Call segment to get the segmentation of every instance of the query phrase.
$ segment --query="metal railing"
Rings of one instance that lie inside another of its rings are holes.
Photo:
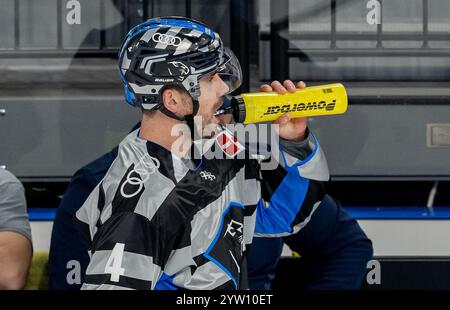
[[[354,0],[331,0],[307,12],[303,12],[294,16],[289,16],[289,0],[271,1],[271,25],[270,34],[261,34],[260,40],[271,41],[271,55],[278,55],[271,58],[271,67],[272,77],[276,79],[283,79],[289,76],[289,59],[296,57],[303,61],[309,61],[311,57],[435,57],[450,57],[450,48],[433,48],[429,46],[429,41],[450,41],[450,34],[434,33],[429,32],[429,0],[422,0],[422,29],[421,33],[406,32],[388,33],[383,32],[383,22],[377,25],[376,33],[362,33],[337,32],[336,5],[342,6],[350,4]],[[290,18],[307,20],[325,10],[330,10],[331,16],[330,29],[329,33],[297,33],[288,31]],[[288,45],[290,40],[329,41],[329,46],[325,48],[292,48]],[[376,48],[341,48],[336,45],[339,40],[367,41],[371,40],[376,41]],[[385,41],[422,41],[421,47],[413,48],[392,48],[383,46]]]
[[[99,1],[99,41],[98,48],[82,49],[63,47],[63,17],[62,12],[64,0],[57,0],[55,8],[57,13],[55,22],[56,32],[56,44],[55,48],[35,49],[25,48],[20,46],[21,37],[20,36],[20,28],[22,20],[20,14],[20,0],[14,0],[14,41],[13,48],[0,50],[0,57],[16,58],[23,57],[116,57],[117,53],[117,49],[106,44],[105,25],[105,1]],[[120,11],[123,16],[127,16],[126,22],[122,26],[122,32],[116,35],[123,35],[130,26],[148,18],[152,6],[149,0],[132,0],[128,1],[122,0]],[[190,1],[186,1],[186,5],[190,5]]]
[[[20,28],[22,23],[20,13],[20,0],[14,0],[14,42],[12,48],[4,49],[0,49],[0,58],[26,58],[41,57],[58,58],[62,57],[81,58],[97,57],[102,58],[117,58],[117,46],[108,46],[106,41],[105,18],[105,1],[100,1],[99,16],[99,38],[98,47],[94,48],[69,48],[64,46],[63,41],[63,27],[64,23],[62,11],[65,0],[56,0],[56,19],[55,23],[56,31],[56,42],[55,46],[47,48],[26,48],[21,45]],[[231,41],[231,48],[235,53],[240,61],[243,71],[243,84],[240,89],[247,92],[249,88],[249,68],[248,25],[249,1],[229,0],[230,11],[230,32],[233,39]],[[155,8],[155,3],[151,0],[123,0],[116,3],[120,4],[117,8],[125,18],[120,28],[121,33],[113,34],[119,37],[123,37],[128,30],[135,25],[154,16]],[[185,17],[192,17],[192,0],[186,0],[184,4]],[[196,16],[199,20],[203,17]]]
[[[57,13],[55,22],[56,32],[56,45],[54,48],[36,49],[25,48],[20,46],[21,37],[20,36],[20,28],[23,21],[20,15],[20,0],[14,0],[14,36],[13,48],[4,49],[0,49],[0,57],[61,57],[115,57],[117,53],[117,47],[108,46],[106,42],[105,23],[105,1],[99,1],[99,30],[100,34],[98,48],[85,49],[69,48],[63,46],[63,26],[64,22],[62,13],[64,4],[67,0],[56,0],[56,5],[54,9]],[[154,16],[154,1],[148,0],[120,0],[118,9],[125,19],[121,28],[122,33],[117,33],[118,36],[123,36],[130,28],[138,23]],[[191,17],[192,13],[192,0],[185,0],[184,5],[185,17]]]

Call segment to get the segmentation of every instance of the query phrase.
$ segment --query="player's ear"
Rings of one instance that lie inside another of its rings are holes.
[[[168,88],[163,91],[162,96],[163,103],[166,109],[172,112],[173,113],[177,113],[181,112],[182,104],[182,97],[180,93],[174,88]]]

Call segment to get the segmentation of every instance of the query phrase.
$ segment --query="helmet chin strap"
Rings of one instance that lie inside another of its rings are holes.
[[[193,113],[188,115],[182,116],[178,116],[169,110],[163,105],[159,108],[160,111],[167,116],[176,120],[181,121],[186,121],[186,125],[187,124],[191,134],[191,140],[195,142],[195,133],[197,130],[194,122],[194,118],[198,112],[199,108],[199,104],[198,100],[194,99],[193,100]],[[201,137],[201,135],[197,135],[197,137]],[[192,151],[195,148],[191,148]],[[192,153],[191,156],[193,155]]]
[[[195,152],[200,152],[195,145],[194,141],[196,137],[203,137],[198,131],[195,125],[194,118],[197,114],[199,109],[199,101],[193,98],[193,113],[181,117],[168,110],[163,104],[158,109],[164,114],[169,117],[179,121],[185,121],[190,131],[192,144],[189,150],[189,155],[195,166],[198,166],[198,161],[196,164],[196,159],[199,154],[195,154]],[[195,134],[197,131],[197,135]]]
[[[194,143],[196,135],[198,137],[202,137],[199,134],[195,135],[196,131],[198,133],[197,129],[195,125],[194,118],[197,114],[199,109],[199,101],[193,98],[193,113],[188,115],[184,116],[184,119],[186,122],[190,131],[192,144],[190,150],[190,157],[193,161],[196,157],[195,155],[196,149],[195,145]]]
[[[162,104],[158,110],[167,116],[173,119],[180,121],[185,121],[186,119],[187,118],[182,116],[180,117],[178,116],[174,113],[169,110],[163,105]]]
[[[195,136],[200,137],[202,136],[199,134],[195,135],[195,133],[197,130],[197,129],[194,122],[194,118],[197,114],[199,109],[199,104],[198,100],[194,99],[193,100],[193,113],[185,116],[184,117],[189,128],[190,129],[191,137],[192,142],[195,141]]]

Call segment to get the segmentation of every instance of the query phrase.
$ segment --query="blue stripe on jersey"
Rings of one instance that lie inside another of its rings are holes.
[[[217,233],[213,241],[208,248],[204,254],[205,257],[214,263],[221,269],[226,273],[233,282],[237,290],[238,288],[238,284],[236,280],[232,275],[230,271],[219,262],[215,259],[209,255],[209,254],[214,247],[217,241],[220,236],[226,215],[233,206],[236,206],[241,208],[244,209],[244,207],[241,203],[237,202],[230,202],[228,206],[222,214],[221,219],[221,223]]]
[[[257,211],[255,231],[256,233],[267,234],[276,234],[292,232],[291,224],[292,224],[301,207],[307,193],[309,184],[309,179],[303,178],[296,173],[291,172],[287,174],[272,196],[268,208],[265,208],[263,201],[260,199],[257,206]]]
[[[178,287],[177,287],[173,284],[173,280],[174,276],[168,276],[167,274],[163,273],[158,281],[155,286],[154,290],[178,290]]]

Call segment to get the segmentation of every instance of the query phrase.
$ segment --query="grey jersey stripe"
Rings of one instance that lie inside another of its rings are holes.
[[[190,169],[183,163],[183,161],[176,158],[172,157],[173,162],[172,164],[174,171],[174,176],[176,180],[177,183],[183,178]]]
[[[146,184],[146,190],[142,194],[135,208],[134,212],[143,216],[151,220],[158,210],[162,203],[167,197],[171,192],[174,189],[175,185],[172,181],[161,174],[155,174],[151,180]]]
[[[187,270],[181,274],[174,277],[173,282],[176,286],[182,287],[189,290],[211,290],[229,281],[230,277],[226,274],[217,265],[212,262],[209,262],[199,267],[193,275]]]
[[[127,266],[124,269],[124,276],[142,280],[156,282],[159,278],[161,272],[161,268],[153,263],[153,258],[145,255],[124,251],[122,258],[122,266]],[[91,258],[91,262],[86,271],[86,275],[92,275],[105,273],[106,263],[112,254],[112,250],[101,250],[94,253]],[[147,273],[142,273],[142,270],[147,270]]]
[[[330,175],[326,159],[321,147],[317,143],[317,148],[318,148],[314,157],[304,164],[298,167],[299,172],[302,177],[314,180],[321,181],[329,181]]]
[[[195,266],[196,264],[193,258],[192,254],[192,250],[191,245],[183,248],[172,251],[170,258],[164,269],[164,273],[171,275],[175,274],[181,270],[186,269],[190,271],[190,266]]]
[[[252,243],[252,241],[254,233],[256,221],[256,216],[253,216],[253,214],[250,216],[244,216],[244,235],[243,233],[244,238],[244,242],[246,245]],[[256,211],[256,207],[254,211],[255,213]]]

